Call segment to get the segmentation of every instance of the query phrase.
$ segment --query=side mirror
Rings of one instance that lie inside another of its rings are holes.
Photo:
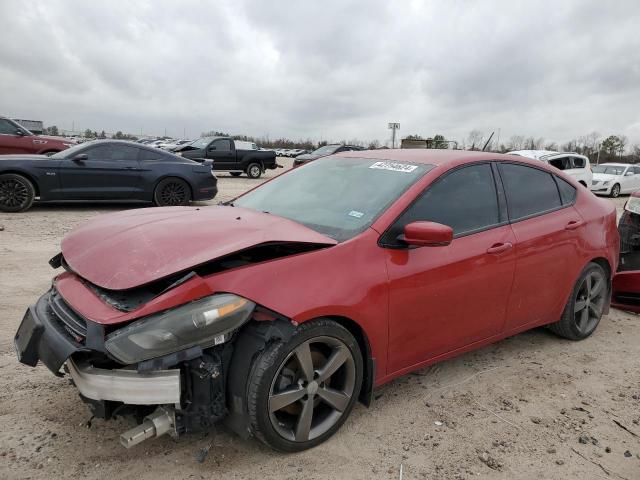
[[[24,136],[25,134],[25,132],[23,130],[19,129],[17,130],[16,130],[15,134],[18,136]]]
[[[434,222],[422,221],[417,221],[407,224],[404,228],[404,234],[398,237],[409,245],[416,246],[445,246],[450,244],[453,239],[453,229],[448,226]]]
[[[209,146],[208,149],[209,151],[213,151],[216,150],[216,146]]]
[[[88,160],[88,156],[86,153],[82,153],[73,157],[72,160],[73,161],[76,163],[81,163],[87,160]]]

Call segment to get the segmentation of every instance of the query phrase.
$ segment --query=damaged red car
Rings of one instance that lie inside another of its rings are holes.
[[[610,304],[612,274],[618,267],[619,241],[614,207],[556,169],[522,157],[476,152],[408,150],[342,152],[294,169],[221,206],[141,209],[96,217],[66,236],[51,266],[63,268],[50,289],[26,313],[14,339],[19,361],[32,367],[41,362],[57,375],[68,374],[94,415],[104,418],[132,414],[142,422],[120,436],[126,448],[161,434],[179,435],[204,430],[221,421],[244,438],[252,435],[275,449],[291,452],[315,446],[335,434],[359,400],[368,406],[375,387],[409,372],[543,324],[565,339],[580,340],[592,335]]]

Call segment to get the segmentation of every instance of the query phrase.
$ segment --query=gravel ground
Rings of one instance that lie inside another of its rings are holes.
[[[181,437],[177,442],[166,436],[126,451],[118,444],[118,435],[133,425],[128,420],[89,422],[90,414],[67,379],[54,377],[43,365],[33,369],[17,363],[11,341],[25,308],[48,288],[53,273],[46,262],[59,251],[60,239],[71,229],[91,216],[137,206],[71,205],[37,205],[26,213],[0,216],[0,478],[15,479],[85,478],[90,479],[225,478],[248,479],[371,478],[398,479],[402,467],[404,479],[494,479],[575,478],[640,479],[640,318],[613,309],[592,337],[578,344],[560,339],[543,329],[534,330],[400,378],[377,390],[375,403],[368,409],[358,404],[347,423],[331,440],[312,450],[290,456],[274,452],[254,440],[244,441],[222,430]],[[221,173],[219,198],[204,205],[231,198],[261,182],[243,177],[237,179]],[[625,198],[614,201],[620,210]]]

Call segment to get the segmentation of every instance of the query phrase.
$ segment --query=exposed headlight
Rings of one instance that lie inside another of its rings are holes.
[[[207,347],[226,342],[231,332],[247,322],[255,306],[253,302],[233,294],[217,294],[134,322],[108,336],[105,345],[107,351],[118,360],[126,364],[131,364],[152,358],[172,353],[197,345]]]
[[[606,186],[610,184],[612,182],[608,181],[603,181],[603,186]]]
[[[629,197],[629,199],[623,208],[627,211],[632,212],[630,213],[640,214],[640,197]]]

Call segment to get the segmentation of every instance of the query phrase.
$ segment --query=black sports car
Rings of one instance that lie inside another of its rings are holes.
[[[36,155],[0,155],[0,212],[19,212],[28,209],[37,197],[41,201],[89,200],[94,201],[137,201],[152,202],[159,206],[187,205],[192,200],[205,200],[214,198],[217,192],[217,180],[211,169],[211,161],[199,163],[159,149],[132,142],[112,140],[98,140],[71,147],[52,156]]]

